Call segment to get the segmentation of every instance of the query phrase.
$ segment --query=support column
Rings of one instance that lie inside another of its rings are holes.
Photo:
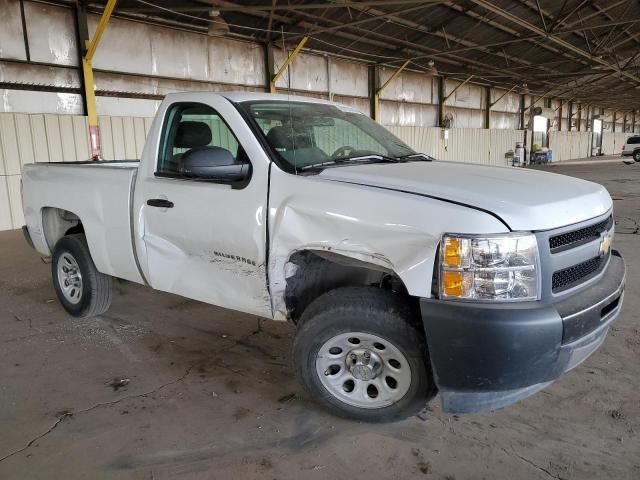
[[[612,132],[615,133],[616,131],[616,127],[617,115],[617,111],[614,110],[612,119],[613,117]]]
[[[563,111],[562,104],[563,106],[563,101],[561,100],[559,101],[558,118],[558,125],[557,129],[560,133],[562,130]]]
[[[521,94],[520,97],[520,107],[519,112],[520,118],[519,122],[521,130],[525,130],[525,108],[526,98],[525,94]]]
[[[300,41],[293,51],[289,55],[284,63],[271,79],[270,84],[270,93],[275,94],[276,92],[276,84],[277,80],[281,77],[284,72],[290,65],[307,42],[309,37],[304,36]]]
[[[485,104],[485,108],[484,115],[485,113],[484,124],[484,129],[491,129],[491,109],[492,105],[491,96],[491,87],[487,86],[485,89],[485,98],[486,96]]]
[[[577,120],[577,131],[579,132],[581,131],[582,115],[582,103],[579,103],[578,105]]]
[[[375,103],[376,99],[376,92],[378,89],[380,84],[379,71],[377,65],[370,65],[368,68],[368,92],[370,107],[370,117],[375,119],[376,113],[376,107]]]
[[[90,41],[86,40],[84,46],[86,49],[82,58],[84,94],[89,126],[89,132],[91,156],[92,160],[101,160],[101,146],[95,95],[95,86],[93,74],[92,61],[103,34],[118,0],[109,0],[104,10],[93,37]]]
[[[411,60],[407,60],[375,91],[373,105],[374,109],[374,118],[376,121],[380,121],[379,103],[379,99],[381,94],[397,77],[409,64]]]
[[[78,67],[78,72],[81,89],[83,115],[88,117],[87,100],[85,90],[85,82],[84,69],[82,63],[82,59],[85,55],[86,49],[85,45],[89,42],[89,37],[87,21],[87,9],[86,0],[81,0],[75,3],[76,38],[78,57],[80,60]]]
[[[439,127],[444,128],[445,110],[445,104],[444,106],[445,98],[445,89],[446,81],[444,77],[440,76],[438,79],[438,123]]]
[[[274,65],[274,58],[273,45],[270,41],[264,44],[264,48],[265,74],[265,91],[270,93],[271,87],[271,80],[275,74]]]

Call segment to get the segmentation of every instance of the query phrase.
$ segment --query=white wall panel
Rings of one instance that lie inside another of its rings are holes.
[[[61,87],[73,87],[78,88],[80,85],[78,74],[76,68],[64,68],[41,65],[30,65],[19,63],[2,62],[0,59],[0,81],[19,83],[27,83]]]
[[[421,153],[425,153],[435,158],[440,157],[440,141],[441,129],[437,127],[394,126],[387,126],[388,129],[413,149]]]
[[[380,96],[381,99],[404,101],[409,102],[430,104],[437,103],[433,98],[438,96],[434,93],[433,77],[425,74],[421,74],[413,72],[404,71],[397,76],[383,91]],[[396,70],[392,68],[380,68],[380,85],[384,84]]]
[[[31,132],[30,116],[26,114],[14,114],[14,118],[16,126],[17,142],[21,165],[35,162],[33,139]]]
[[[49,162],[49,151],[47,143],[44,139],[46,139],[47,132],[44,120],[44,115],[31,115],[30,118],[32,144],[34,152],[34,158],[35,162]]]
[[[82,114],[82,99],[80,95],[68,93],[56,93],[33,91],[0,89],[0,113],[5,112],[38,113]]]
[[[333,94],[338,94],[364,97],[368,97],[368,68],[365,64],[350,62],[333,58],[330,60],[331,76],[331,90]]]
[[[13,0],[0,0],[0,18],[2,19],[0,25],[0,58],[26,60],[26,53],[23,38],[22,21],[20,11],[19,1]]]
[[[425,105],[408,103],[385,101],[380,100],[380,113],[381,123],[386,126],[393,125],[406,126],[433,127],[437,125],[438,106],[432,105]]]
[[[157,75],[157,68],[152,54],[151,41],[151,32],[152,26],[140,23],[135,23],[120,19],[112,18],[102,37],[100,48],[96,51],[93,61],[94,68],[98,69],[118,71],[151,75]],[[92,37],[99,21],[99,16],[89,14],[88,19],[89,33]]]
[[[490,137],[489,130],[474,128],[453,128],[449,130],[449,139],[442,142],[440,152],[440,158],[443,160],[472,163],[490,164]]]
[[[477,109],[481,110],[484,106],[484,88],[471,83],[467,83],[457,89],[453,95],[446,102],[447,106]],[[445,80],[445,96],[449,95],[462,82],[450,80]]]
[[[490,111],[490,125],[492,129],[518,129],[520,122],[520,117],[518,113],[510,113]]]
[[[291,83],[290,88],[295,90],[315,92],[328,92],[328,80],[327,59],[323,56],[300,53],[290,65],[283,73],[276,83],[276,86],[281,89],[286,89],[289,85],[289,73],[291,76]],[[278,49],[274,49],[274,62],[276,71],[285,63],[288,53]]]
[[[0,114],[0,147],[2,150],[2,156],[4,160],[3,165],[0,165],[0,175],[14,175],[19,174],[21,168],[15,122],[13,114]]]
[[[208,80],[215,82],[221,82],[229,84],[254,85],[264,88],[266,76],[263,47],[258,44],[243,42],[220,38],[212,38],[206,37],[209,43],[208,50],[208,62],[209,68]]]
[[[602,153],[606,155],[614,155],[621,154],[622,150],[627,138],[629,137],[629,133],[619,132],[603,132],[602,143]]]
[[[480,129],[484,127],[484,112],[480,110],[461,108],[449,107],[448,103],[445,112],[453,115],[453,121],[452,128],[478,128]]]
[[[520,108],[520,95],[515,93],[505,93],[508,91],[503,89],[491,88],[491,101],[494,102],[499,98],[502,97],[491,109],[496,112],[518,113]]]
[[[128,116],[151,117],[155,115],[155,113],[161,102],[156,100],[136,99],[112,97],[97,97],[96,101],[98,113],[104,116]]]
[[[11,205],[9,199],[9,194],[7,178],[6,176],[0,176],[0,230],[8,230],[13,228],[12,218],[11,213]]]
[[[55,6],[32,2],[24,2],[24,8],[31,61],[74,66],[78,64],[78,53],[76,41],[76,34],[73,11],[69,8]]]
[[[507,166],[511,164],[505,159],[505,153],[511,150],[515,152],[516,142],[524,142],[524,131],[515,129],[489,129],[490,136],[489,145],[490,149],[489,162],[490,165]]]
[[[363,98],[349,97],[337,95],[334,95],[333,100],[334,102],[346,105],[354,108],[366,115],[370,115],[370,103],[368,98]]]
[[[590,155],[591,132],[559,132],[551,131],[549,137],[549,145],[552,150],[554,162],[575,159],[584,158]]]
[[[11,215],[12,227],[15,229],[21,228],[25,223],[22,207],[21,190],[20,185],[21,175],[12,175],[6,177],[7,185],[7,192],[9,200]]]

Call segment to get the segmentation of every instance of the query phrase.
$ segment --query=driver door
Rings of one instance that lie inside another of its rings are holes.
[[[247,128],[231,104],[224,98],[213,95],[207,104],[195,102],[176,102],[158,111],[158,118],[164,118],[163,126],[153,126],[161,131],[155,157],[143,158],[146,168],[139,172],[135,193],[135,210],[137,214],[137,242],[141,268],[148,282],[153,288],[209,303],[262,316],[271,316],[270,298],[266,286],[265,261],[266,229],[262,219],[267,197],[267,175],[257,175],[254,167],[248,178],[238,182],[188,177],[181,175],[181,159],[189,150],[216,147],[227,149],[236,160],[249,160],[246,147],[239,141],[234,129]]]

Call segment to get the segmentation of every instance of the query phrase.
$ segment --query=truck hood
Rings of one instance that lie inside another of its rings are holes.
[[[434,197],[442,200],[466,205],[472,208],[487,211],[497,216],[512,230],[547,230],[581,222],[606,213],[612,206],[612,201],[606,189],[598,184],[568,176],[521,168],[497,167],[452,162],[434,161],[430,162],[421,161],[395,164],[376,164],[345,166],[325,169],[318,176],[323,179]]]

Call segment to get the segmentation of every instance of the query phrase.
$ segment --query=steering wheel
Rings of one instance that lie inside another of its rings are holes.
[[[331,159],[338,159],[346,157],[353,152],[356,151],[356,148],[352,146],[347,145],[339,147],[331,156]]]

